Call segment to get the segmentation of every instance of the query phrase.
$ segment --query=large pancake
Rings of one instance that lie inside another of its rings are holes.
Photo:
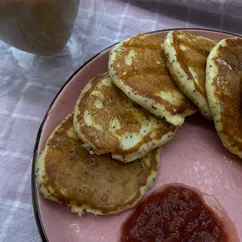
[[[212,48],[215,46],[216,42],[206,38],[179,31],[170,31],[164,41],[164,49],[166,54],[167,60],[167,65],[170,72],[174,80],[182,93],[197,106],[202,114],[207,118],[211,118],[211,112],[208,105],[205,89],[205,81],[206,77],[205,73],[207,56],[208,56]]]
[[[73,115],[69,115],[64,120],[53,132],[50,136],[42,153],[37,161],[35,173],[38,187],[43,196],[49,199],[65,205],[69,207],[75,212],[81,215],[83,211],[89,212],[95,214],[110,214],[119,212],[133,207],[141,200],[147,189],[151,187],[158,171],[160,157],[158,148],[150,152],[143,158],[133,162],[126,164],[112,159],[110,155],[101,155],[99,156],[90,154],[83,146],[82,142],[75,133],[73,129]]]
[[[109,73],[113,81],[128,97],[148,110],[160,118],[165,117],[166,120],[174,125],[182,125],[186,116],[193,114],[195,112],[195,108],[178,89],[172,79],[165,64],[165,58],[161,45],[164,39],[160,36],[155,34],[139,34],[120,43],[111,50],[109,58]]]
[[[206,90],[209,104],[214,120],[216,129],[224,146],[233,153],[242,158],[242,38],[231,38],[222,40],[213,48],[208,57],[207,61],[206,76],[207,74],[206,83]]]
[[[86,148],[91,152],[93,152],[98,155],[107,153],[111,153],[113,158],[125,162],[129,162],[142,157],[149,151],[166,143],[174,136],[177,128],[173,125],[169,123],[164,119],[160,119],[129,99],[119,88],[115,86],[108,75],[109,74],[103,74],[93,78],[85,87],[80,96],[75,107],[74,122],[74,126],[75,130],[84,143]]]

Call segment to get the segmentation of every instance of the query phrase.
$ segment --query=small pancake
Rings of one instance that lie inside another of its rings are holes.
[[[89,82],[82,92],[75,107],[74,122],[74,126],[75,130],[84,143],[86,148],[90,151],[98,155],[107,153],[111,153],[113,158],[125,162],[129,162],[142,157],[149,151],[170,141],[175,134],[177,128],[173,125],[169,123],[164,119],[160,119],[129,99],[119,88],[114,85],[107,73],[95,77]]]
[[[160,47],[164,40],[163,37],[156,34],[140,34],[123,41],[111,50],[109,58],[109,74],[113,81],[128,97],[160,118],[165,117],[166,120],[176,126],[182,125],[186,116],[191,115],[195,112],[195,108],[178,89],[172,79],[165,64],[165,58],[163,51]]]
[[[164,50],[166,54],[167,60],[167,65],[170,72],[174,80],[182,93],[199,108],[200,112],[207,118],[212,118],[211,112],[208,105],[205,89],[205,81],[206,77],[205,73],[207,56],[208,56],[212,48],[215,46],[216,42],[206,38],[179,31],[170,31],[164,41]]]
[[[73,115],[69,115],[64,120],[53,132],[50,136],[43,151],[39,157],[36,165],[35,174],[38,187],[44,197],[70,207],[72,211],[80,215],[85,211],[90,213],[103,215],[116,213],[133,207],[141,200],[145,193],[152,185],[158,171],[160,159],[159,148],[150,152],[143,158],[128,164],[123,163],[112,159],[110,155],[101,155],[99,156],[90,154],[83,146],[82,142],[73,130]]]
[[[242,38],[231,38],[222,40],[213,48],[209,55],[207,61],[206,76],[206,89],[208,101],[214,120],[216,129],[224,146],[230,151],[242,158]]]

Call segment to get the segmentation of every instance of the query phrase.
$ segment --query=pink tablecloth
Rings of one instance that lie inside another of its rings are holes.
[[[107,0],[97,1],[81,0],[81,5],[73,36],[68,44],[68,48],[56,57],[36,57],[17,50],[0,41],[0,120],[1,125],[0,134],[0,242],[31,242],[40,241],[33,214],[31,196],[31,170],[32,156],[36,135],[40,124],[51,101],[72,72],[76,69],[87,59],[104,48],[120,40],[139,32],[153,31],[160,29],[197,27],[202,28],[212,28],[242,34],[242,0],[173,0],[169,1],[163,0],[145,0],[141,1]]]

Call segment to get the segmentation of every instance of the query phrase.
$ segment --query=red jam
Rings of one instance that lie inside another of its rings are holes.
[[[233,231],[225,229],[225,221],[220,220],[215,211],[213,211],[211,207],[207,206],[204,200],[196,192],[189,188],[177,185],[173,185],[164,188],[163,190],[150,196],[138,205],[133,214],[126,220],[124,224],[121,238],[121,242],[127,241],[138,242],[162,242],[160,241],[169,242],[219,242],[238,241],[229,239],[237,237],[229,237],[228,231]]]

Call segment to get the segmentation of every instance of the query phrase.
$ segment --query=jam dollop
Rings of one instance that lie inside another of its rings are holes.
[[[121,238],[121,242],[128,241],[137,242],[135,241],[144,242],[188,242],[220,242],[239,241],[235,228],[231,220],[224,214],[220,214],[207,204],[201,195],[195,190],[186,186],[176,184],[167,186],[158,192],[155,192],[138,205],[133,213],[126,220],[123,225]],[[226,217],[228,219],[222,219]]]

